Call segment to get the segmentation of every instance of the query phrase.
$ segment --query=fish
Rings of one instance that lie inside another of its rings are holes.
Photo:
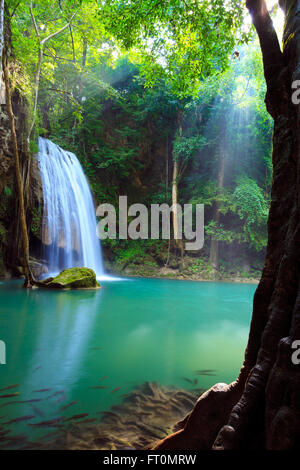
[[[7,398],[14,397],[19,395],[19,392],[15,392],[11,394],[0,395],[0,398]]]
[[[120,390],[121,389],[120,385],[119,387],[117,387],[111,391],[113,392],[111,393],[114,393]]]
[[[43,447],[44,444],[36,441],[35,442],[29,441],[27,441],[25,446],[18,450],[27,450],[27,449],[31,450],[31,449],[33,450],[37,447]]]
[[[61,395],[65,393],[64,390],[60,390],[55,392],[52,394],[48,396],[50,397],[47,397],[48,399],[56,396]]]
[[[12,419],[11,420],[4,423],[2,424],[6,425],[18,422],[29,420],[35,418],[35,415],[27,415],[25,416],[19,417]]]
[[[82,414],[77,414],[72,416],[68,418],[66,418],[65,417],[64,422],[68,422],[68,421],[80,419],[85,417],[89,415],[89,413],[80,413]]]
[[[19,403],[28,403],[39,402],[43,400],[42,398],[38,398],[34,399],[31,399],[19,401]]]
[[[193,383],[196,385],[198,384],[198,379],[194,379]]]
[[[59,403],[60,403],[60,402],[65,400],[66,399],[66,395],[64,394],[54,402]]]
[[[15,385],[11,385],[4,388],[0,389],[1,392],[7,390],[8,390],[19,387],[19,384],[13,384]]]
[[[97,385],[99,386],[93,386],[89,388],[91,389],[108,389],[108,387],[107,386]]]
[[[190,379],[185,377],[181,377],[181,379],[186,381],[187,382],[192,384],[194,382]]]
[[[117,413],[110,411],[100,411],[97,413],[102,414],[103,414],[103,415],[117,418],[119,421],[120,417]]]
[[[104,376],[100,378],[100,381],[104,380],[108,377],[106,376]]]
[[[13,443],[18,444],[16,443],[24,442],[24,444],[27,440],[27,437],[24,435],[16,435],[14,436],[9,436],[5,437],[5,440],[8,441],[8,445],[13,445]]]
[[[37,407],[33,405],[32,406],[33,411],[36,415],[40,416],[44,416],[44,412]]]
[[[97,421],[97,418],[89,418],[91,419],[86,419],[81,421],[80,424],[87,423],[91,423]]]
[[[123,393],[125,394],[121,394],[120,397],[125,398],[129,397],[130,395],[130,393]]]
[[[35,390],[34,389],[33,393],[37,393],[42,392],[51,391],[51,388],[41,388],[43,389]]]
[[[67,409],[72,406],[78,402],[79,401],[75,400],[61,407],[61,409],[62,411]]]
[[[33,371],[34,372],[40,369],[41,368],[43,367],[40,365],[36,367]]]
[[[31,426],[36,426],[34,427],[43,426],[52,426],[56,425],[61,421],[63,420],[63,416],[60,416],[60,417],[50,420],[38,422],[39,423],[29,423],[26,425]]]
[[[88,349],[93,350],[101,350],[104,348],[100,347],[91,347]]]
[[[208,369],[207,370],[203,369],[205,370],[199,370],[195,371],[195,374],[198,375],[215,376],[216,374],[215,375],[216,370],[212,370]]]
[[[0,407],[5,407],[12,404],[21,403],[20,401],[10,401],[12,402],[7,402],[0,405]]]
[[[48,438],[53,436],[57,436],[58,433],[62,431],[61,430],[57,430],[57,428],[55,431],[51,431],[51,432],[44,435],[40,437],[40,440],[48,439]]]

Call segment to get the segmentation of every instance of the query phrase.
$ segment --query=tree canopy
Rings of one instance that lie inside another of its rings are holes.
[[[134,57],[141,65],[141,72],[146,80],[146,86],[151,86],[156,80],[163,79],[170,83],[173,92],[182,97],[197,94],[200,81],[209,76],[222,73],[228,65],[234,46],[243,42],[247,39],[247,34],[241,31],[244,11],[241,4],[233,0],[224,1],[218,0],[207,1],[183,0],[160,1],[154,0],[134,0],[128,1],[108,0],[100,2],[100,14],[107,34],[126,50],[130,50]]]

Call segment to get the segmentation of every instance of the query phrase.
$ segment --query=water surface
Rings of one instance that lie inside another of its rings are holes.
[[[236,377],[242,361],[249,329],[253,296],[256,286],[251,284],[200,282],[147,279],[134,279],[111,282],[102,281],[103,288],[95,291],[55,291],[35,289],[31,291],[23,290],[21,281],[12,281],[0,283],[0,339],[5,341],[7,350],[7,365],[0,365],[0,389],[18,383],[18,388],[0,392],[1,395],[19,390],[20,396],[0,400],[0,416],[4,415],[9,419],[25,415],[36,415],[32,423],[54,418],[62,414],[66,416],[86,412],[92,417],[121,400],[121,396],[145,381],[156,381],[164,385],[173,385],[190,389],[194,387],[206,388],[219,381],[230,382]],[[61,407],[74,400],[78,402],[63,413]],[[24,422],[15,426],[31,432],[32,428]],[[213,370],[205,375],[196,374],[200,369]],[[37,402],[19,403],[31,399],[43,399]],[[14,404],[2,406],[12,400]],[[90,388],[101,385],[106,388]]]

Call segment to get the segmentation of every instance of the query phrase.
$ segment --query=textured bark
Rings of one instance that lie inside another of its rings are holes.
[[[268,244],[266,258],[261,280],[254,296],[253,313],[244,363],[237,381],[227,387],[213,388],[200,398],[190,416],[183,421],[183,430],[158,444],[157,449],[177,448],[202,449],[246,449],[253,448],[280,449],[297,449],[300,442],[300,368],[292,363],[292,341],[300,339],[300,217],[300,151],[299,147],[300,131],[300,108],[291,103],[292,81],[300,79],[300,6],[297,0],[286,0],[280,2],[286,16],[282,53],[264,0],[250,0],[246,2],[259,37],[263,57],[265,78],[267,83],[266,106],[274,121],[273,148],[273,170],[272,199],[268,223]],[[213,394],[214,400],[208,398]]]
[[[175,243],[178,243],[178,215],[177,211],[178,197],[178,163],[176,159],[177,158],[174,158],[173,163],[173,169],[172,190],[172,205],[173,209],[172,216],[173,223],[174,237]]]
[[[181,163],[178,159],[173,150],[173,164],[172,187],[172,220],[174,236],[174,247],[176,251],[178,250],[180,251],[181,261],[182,266],[184,266],[184,244],[183,244],[181,227],[179,227],[178,212],[178,185],[180,180],[182,176],[183,170]],[[177,131],[179,139],[182,137],[182,122],[183,118],[181,110],[178,110],[177,117]],[[166,265],[168,264],[169,252],[171,244],[169,243],[168,253]]]
[[[20,206],[18,197],[5,197],[5,188],[9,189],[13,192],[17,192],[16,185],[13,142],[9,115],[5,97],[6,91],[4,82],[3,80],[0,95],[0,197],[6,203],[1,205],[0,223],[2,231],[0,250],[0,276],[20,275],[22,270],[22,260],[24,251],[21,232],[20,221]],[[27,146],[24,142],[23,136],[27,131],[27,127],[28,104],[20,90],[14,88],[11,92],[12,107],[15,115],[15,129],[18,140],[17,144],[19,152],[20,164],[22,175],[29,159]],[[11,46],[10,13],[6,4],[4,16],[5,20],[4,22],[5,52],[12,72],[14,67],[14,61],[13,52]],[[27,225],[29,228],[30,222],[30,211],[28,211],[28,203],[32,208],[33,205],[32,179],[29,188],[29,197],[24,196],[25,211],[27,215]]]
[[[2,56],[4,44],[4,0],[0,0],[0,95],[1,97],[2,79]]]
[[[3,60],[3,67],[7,109],[9,117],[10,123],[15,167],[16,185],[20,210],[20,223],[22,240],[23,250],[23,265],[25,277],[25,287],[30,288],[32,285],[32,278],[29,265],[29,241],[27,227],[25,207],[23,186],[19,153],[15,123],[15,119],[12,106],[10,87],[9,73],[6,54],[4,49]]]

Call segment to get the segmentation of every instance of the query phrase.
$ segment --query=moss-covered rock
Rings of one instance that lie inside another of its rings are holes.
[[[95,272],[91,268],[76,267],[63,270],[60,274],[53,278],[48,278],[38,283],[42,287],[61,289],[66,289],[89,288],[101,288],[97,281]]]

